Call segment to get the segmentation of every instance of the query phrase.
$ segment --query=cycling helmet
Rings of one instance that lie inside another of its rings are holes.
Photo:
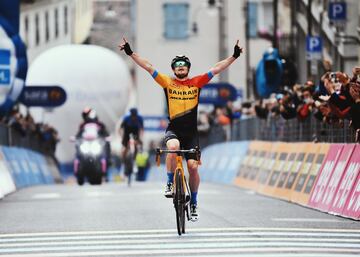
[[[184,55],[178,55],[172,60],[171,65],[172,69],[176,68],[175,67],[175,63],[179,61],[183,61],[185,62],[187,67],[190,69],[191,65],[191,63],[189,59],[189,58]]]
[[[93,109],[89,112],[88,117],[88,119],[93,121],[97,120],[97,115],[95,110]]]
[[[85,107],[82,112],[82,117],[84,120],[87,119],[87,118],[89,114],[92,110],[90,107]]]
[[[130,114],[134,116],[136,116],[138,113],[137,108],[131,108],[130,110]]]

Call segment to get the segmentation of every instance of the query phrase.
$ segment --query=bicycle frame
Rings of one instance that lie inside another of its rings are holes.
[[[183,186],[185,195],[190,195],[190,191],[186,182],[184,169],[183,166],[183,159],[181,155],[177,155],[176,158],[176,163],[177,163],[175,171],[180,171],[181,179]],[[174,181],[173,179],[174,187],[175,188],[176,188],[176,184],[175,177],[177,176],[174,176]]]
[[[182,153],[195,153],[197,156],[197,160],[199,160],[200,152],[198,148],[194,149],[186,150],[160,150],[159,147],[156,151],[156,160],[158,167],[160,164],[160,153],[177,153],[176,160],[176,166],[174,174],[174,178],[173,183],[174,187],[173,202],[176,212],[176,218],[178,234],[180,235],[185,232],[185,213],[188,220],[190,220],[188,207],[190,202],[191,198],[190,190],[185,176],[183,165],[183,160]],[[180,173],[180,178],[179,182],[182,184],[179,188],[178,182],[179,176],[178,178],[178,173]]]

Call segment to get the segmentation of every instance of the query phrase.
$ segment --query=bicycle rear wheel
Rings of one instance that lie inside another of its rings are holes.
[[[175,188],[174,193],[175,191],[174,198],[174,205],[176,212],[176,217],[178,234],[180,235],[185,232],[185,192],[183,186],[182,178],[180,170],[176,170],[175,175]]]

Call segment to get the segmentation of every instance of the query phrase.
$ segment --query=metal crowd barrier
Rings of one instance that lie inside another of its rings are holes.
[[[349,121],[346,119],[342,125],[336,124],[327,124],[320,121],[313,117],[309,117],[306,121],[301,121],[294,119],[286,120],[279,116],[266,119],[259,119],[257,117],[234,121],[231,128],[231,136],[228,141],[253,140],[278,141],[289,142],[317,142],[340,143],[351,143],[355,141],[355,135],[353,131],[349,126]],[[224,130],[222,126],[218,125],[214,125],[209,132],[206,144],[202,144],[202,147],[216,143],[227,141]]]
[[[51,149],[50,142],[43,142],[39,136],[39,135],[32,133],[26,132],[25,134],[20,132],[17,130],[9,126],[2,124],[0,124],[0,145],[5,146],[15,146],[33,150],[42,153],[46,155],[52,155]]]

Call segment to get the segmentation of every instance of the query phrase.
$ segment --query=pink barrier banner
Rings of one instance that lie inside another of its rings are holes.
[[[309,199],[308,206],[318,209],[320,208],[320,206],[324,207],[324,204],[322,204],[323,199],[324,201],[325,192],[335,168],[341,154],[344,145],[340,144],[331,145],[325,160],[323,163],[314,185],[313,190],[311,194]]]
[[[354,147],[355,149],[355,144],[346,144],[344,146],[333,172],[331,175],[329,182],[326,187],[324,191],[324,195],[318,206],[318,208],[324,211],[329,211],[330,208],[336,193],[337,193],[340,182],[342,179],[349,161],[353,153]]]
[[[360,219],[360,174],[358,174],[352,190],[343,210],[342,215],[348,217],[350,217],[356,219]],[[359,161],[360,158],[359,153],[359,151],[357,155]]]
[[[335,214],[342,214],[347,208],[350,200],[349,197],[350,194],[355,185],[360,178],[360,145],[357,145],[355,148],[350,160],[349,161],[341,181],[333,202],[329,211],[330,213]],[[351,211],[349,213],[347,210],[348,216],[356,218]]]

